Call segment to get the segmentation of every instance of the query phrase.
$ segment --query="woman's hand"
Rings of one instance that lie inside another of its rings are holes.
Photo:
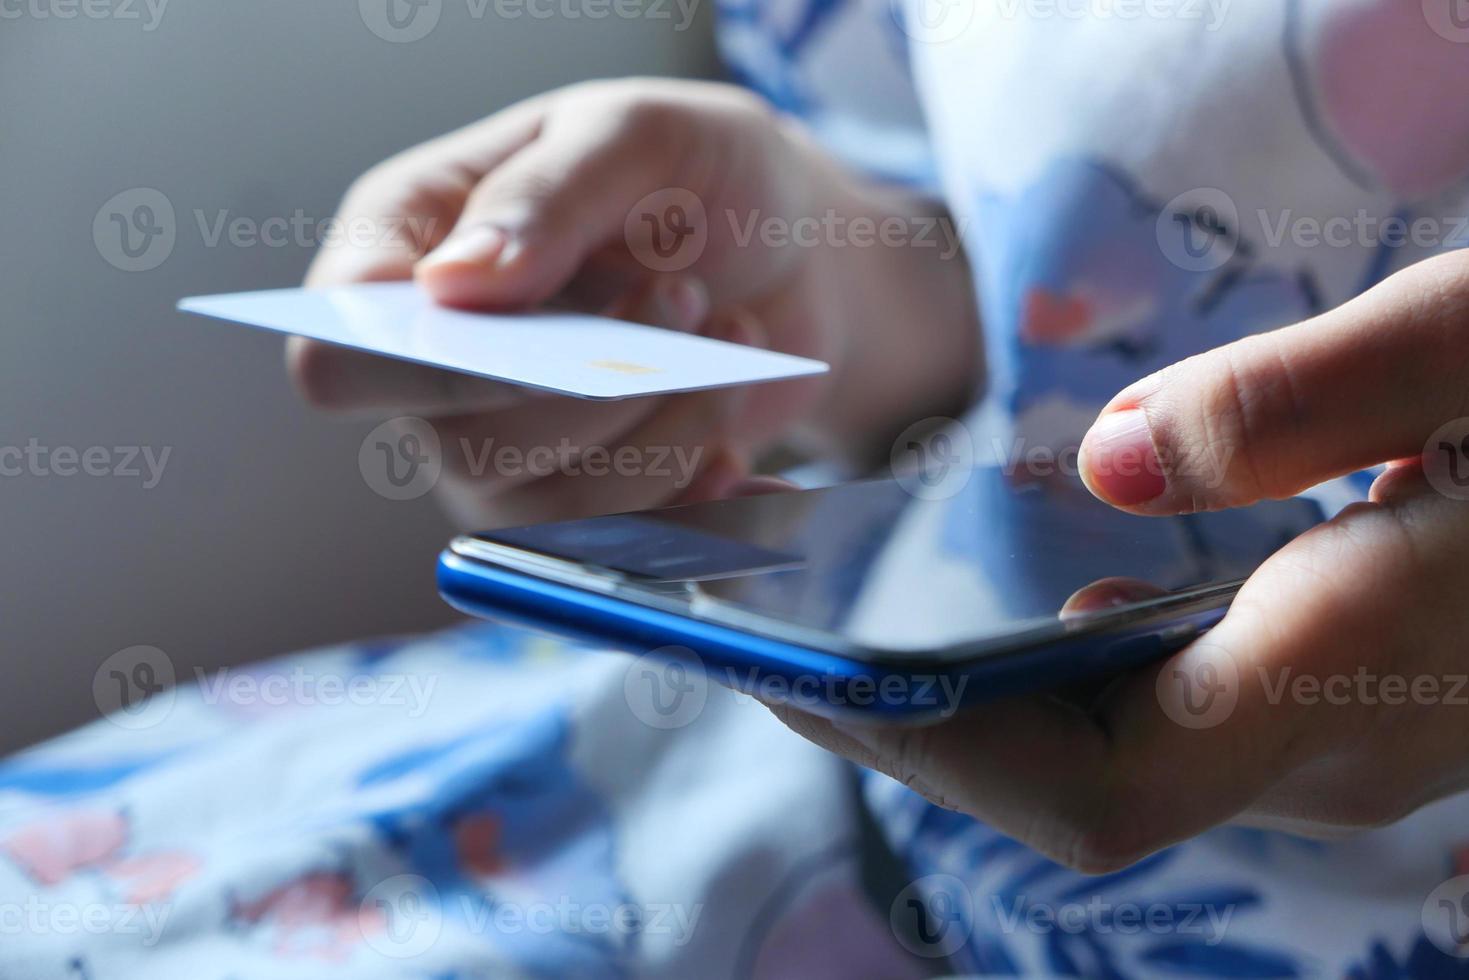
[[[1469,431],[1469,252],[1421,263],[1330,314],[1194,357],[1129,387],[1109,403],[1081,446],[1081,469],[1096,494],[1115,505],[1150,516],[1232,506],[1296,494],[1324,480],[1379,463],[1390,464],[1364,502],[1295,540],[1256,570],[1219,626],[1170,660],[1118,680],[1085,708],[1046,697],[987,706],[931,729],[900,730],[843,726],[778,709],[788,723],[821,744],[900,779],[941,805],[973,814],[1058,860],[1085,871],[1112,870],[1228,820],[1319,836],[1382,825],[1469,785]]]
[[[440,488],[462,523],[482,527],[641,508],[723,492],[751,457],[778,439],[799,439],[818,452],[863,455],[913,419],[962,403],[978,369],[973,304],[965,262],[951,250],[831,239],[831,223],[817,239],[789,233],[831,214],[843,221],[891,219],[917,226],[941,217],[928,203],[856,182],[754,97],[732,86],[624,79],[575,86],[537,97],[387,161],[356,182],[342,206],[343,225],[408,228],[417,235],[386,235],[370,248],[354,242],[322,251],[307,278],[310,286],[415,278],[440,303],[476,309],[517,309],[552,303],[828,360],[834,371],[825,378],[607,404],[536,394],[491,382],[293,338],[288,355],[292,376],[312,404],[330,410],[427,417],[438,431],[445,460]],[[557,465],[546,472],[498,472],[491,449],[516,448],[522,460],[555,448]],[[574,465],[591,448],[610,458],[649,460],[649,467],[594,477]],[[666,465],[653,472],[653,459],[696,461],[697,475]]]

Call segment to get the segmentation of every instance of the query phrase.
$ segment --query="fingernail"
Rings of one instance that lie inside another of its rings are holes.
[[[1144,412],[1137,408],[1107,414],[1098,420],[1084,438],[1080,452],[1082,477],[1092,492],[1107,502],[1122,506],[1132,506],[1155,499],[1166,491],[1167,483]]]
[[[440,246],[423,258],[419,263],[421,267],[434,268],[455,265],[487,266],[502,258],[509,238],[501,229],[486,225],[478,225],[463,231],[451,234]]]
[[[662,324],[675,330],[686,331],[696,329],[708,315],[708,301],[707,292],[699,280],[688,278],[678,278],[661,283],[656,290],[656,299]]]

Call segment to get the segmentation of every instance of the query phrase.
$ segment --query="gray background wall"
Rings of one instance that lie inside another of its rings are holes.
[[[91,0],[106,17],[60,20],[66,0],[30,0],[0,27],[0,447],[145,447],[170,453],[159,485],[145,490],[139,477],[24,473],[0,478],[4,557],[0,575],[0,750],[13,749],[96,716],[93,673],[114,652],[139,644],[163,649],[181,675],[330,641],[430,627],[453,620],[432,589],[432,561],[450,531],[428,500],[394,503],[374,495],[358,472],[357,450],[370,425],[316,418],[297,401],[282,373],[278,338],[176,315],[172,304],[183,295],[296,284],[311,255],[306,247],[208,245],[195,216],[328,218],[352,176],[397,149],[479,117],[525,95],[583,78],[633,73],[707,74],[712,64],[705,8],[692,29],[676,30],[681,15],[619,19],[513,17],[514,4],[435,0],[441,17],[431,34],[410,43],[384,41],[365,26],[376,0],[169,2],[156,22],[143,0]],[[176,242],[166,261],[150,271],[122,272],[105,260],[92,234],[98,211],[114,194],[143,186],[161,191],[176,211]]]

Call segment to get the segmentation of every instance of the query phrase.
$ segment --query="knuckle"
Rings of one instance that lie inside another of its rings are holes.
[[[1278,473],[1267,463],[1273,425],[1301,416],[1289,370],[1274,340],[1263,335],[1221,349],[1208,359],[1208,366],[1198,388],[1204,393],[1197,406],[1196,430],[1200,436],[1196,442],[1185,441],[1186,448],[1175,462],[1184,479],[1197,486],[1213,489],[1220,487],[1239,497],[1269,497],[1285,492]]]
[[[503,204],[507,202],[515,202],[527,206],[543,206],[554,199],[561,183],[557,177],[543,171],[520,168],[505,171],[490,180],[486,186],[486,204]]]
[[[629,94],[617,109],[616,114],[621,129],[632,138],[658,141],[666,135],[680,128],[687,122],[688,108],[683,102],[654,91],[645,90]]]
[[[765,100],[742,87],[720,83],[672,85],[660,80],[631,79],[620,81],[597,93],[595,99],[601,112],[613,121],[614,129],[626,137],[655,150],[683,145],[691,132],[712,122],[725,124],[774,119],[775,115]]]
[[[650,136],[685,123],[689,112],[689,99],[681,88],[656,79],[636,77],[591,81],[573,85],[562,91],[555,103],[556,110],[566,121],[582,125],[591,119],[623,136]]]
[[[408,155],[406,151],[386,159],[370,167],[351,182],[345,196],[345,203],[367,202],[398,193],[403,187],[412,181]]]

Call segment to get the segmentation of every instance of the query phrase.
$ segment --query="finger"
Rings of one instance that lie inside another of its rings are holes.
[[[444,477],[473,485],[476,493],[483,500],[530,481],[576,470],[582,454],[590,447],[601,447],[620,439],[657,410],[662,398],[634,398],[611,402],[590,402],[578,398],[554,396],[532,400],[489,414],[462,414],[435,419],[434,424],[445,452]],[[701,283],[687,277],[668,277],[646,282],[631,293],[614,299],[603,311],[604,315],[640,321],[686,332],[707,318],[709,299]]]
[[[658,399],[629,399],[615,402],[591,403],[571,397],[549,396],[493,412],[432,418],[444,457],[443,476],[446,485],[461,484],[483,502],[523,485],[576,470],[582,454],[590,447],[604,446],[631,430],[656,409]]]
[[[314,258],[306,278],[307,287],[320,288],[362,282],[409,280],[418,261],[448,235],[478,179],[534,137],[541,119],[540,100],[531,100],[406,152],[372,169],[353,185],[339,209],[338,222],[345,231],[340,242],[323,246]],[[512,387],[469,376],[387,359],[302,338],[290,338],[286,348],[287,368],[303,398],[321,410],[378,415],[384,410],[429,415],[449,409],[463,411],[487,410],[518,403],[524,395]]]
[[[1205,510],[1291,496],[1325,480],[1389,460],[1420,454],[1425,439],[1442,424],[1465,414],[1469,372],[1466,319],[1469,315],[1469,253],[1460,252],[1424,261],[1338,309],[1307,322],[1247,338],[1184,361],[1130,386],[1110,402],[1081,444],[1081,475],[1096,496],[1114,505],[1150,515]]]
[[[543,100],[535,99],[511,107],[488,118],[407,151],[373,168],[352,186],[339,209],[340,242],[324,245],[314,258],[305,285],[317,288],[361,282],[410,280],[415,264],[449,235],[478,181],[534,137],[541,123]]]
[[[732,490],[744,477],[747,470],[746,464],[728,449],[722,449],[713,453],[708,463],[688,485],[667,502],[670,507],[723,499],[733,495]]]
[[[596,119],[584,112],[568,118],[550,118],[534,140],[507,159],[475,187],[452,234],[416,267],[417,278],[440,303],[473,308],[515,307],[539,304],[563,288],[590,254],[623,237],[626,214],[641,197],[666,183],[667,157],[649,127],[629,126],[617,112]]]
[[[798,485],[779,477],[771,476],[747,476],[738,481],[729,488],[728,495],[734,497],[760,496],[791,491],[800,489]]]
[[[722,449],[714,456],[711,463],[688,488],[671,501],[670,505],[676,505],[741,497],[759,496],[799,489],[795,484],[775,476],[750,476],[748,462],[732,450]]]
[[[496,518],[505,523],[528,523],[554,515],[557,519],[634,511],[667,504],[687,489],[714,460],[719,450],[728,446],[748,393],[735,388],[679,395],[660,401],[656,411],[614,445],[592,447],[582,453],[576,472],[530,483],[500,496],[494,503]],[[743,335],[744,320],[728,321],[729,333],[721,338],[737,343],[750,343],[756,338]]]
[[[483,501],[496,526],[524,525],[552,519],[561,520],[644,510],[668,504],[695,481],[714,456],[712,447],[719,445],[733,395],[727,391],[687,395],[664,403],[644,425],[637,427],[619,442],[584,447],[574,462],[555,474],[514,488]]]
[[[937,805],[971,815],[1057,861],[1087,873],[1112,872],[1235,816],[1266,792],[1282,771],[1279,759],[1261,758],[1267,747],[1240,740],[1238,730],[1203,735],[1181,731],[1166,718],[1152,694],[1153,673],[1135,687],[1153,699],[1127,706],[1133,714],[1099,716],[1070,700],[1046,696],[980,705],[944,722],[926,727],[875,726],[847,719],[830,723],[787,707],[775,713],[801,735],[864,766],[883,772]]]
[[[1064,603],[1058,615],[1063,620],[1079,619],[1098,612],[1166,596],[1166,590],[1145,581],[1126,577],[1109,577],[1089,584],[1072,594]]]
[[[436,416],[501,410],[547,396],[542,393],[467,374],[412,363],[299,337],[290,337],[286,347],[287,370],[302,398],[318,410],[361,416],[402,415]]]
[[[981,705],[938,724],[926,726],[869,724],[849,718],[836,721],[817,717],[788,706],[771,706],[774,714],[800,735],[861,765],[884,773],[941,807],[969,814],[1063,863],[1084,870],[1100,870],[1111,856],[1098,831],[1109,798],[1110,763],[1105,735],[1079,708],[1050,698],[1026,698]]]
[[[1422,800],[1406,778],[1418,762],[1403,755],[1390,775],[1365,781],[1360,771],[1347,778],[1320,780],[1336,761],[1348,759],[1367,736],[1381,737],[1386,728],[1368,702],[1291,696],[1301,677],[1324,685],[1382,664],[1401,665],[1403,655],[1433,649],[1434,636],[1417,636],[1401,614],[1405,596],[1428,617],[1433,590],[1423,585],[1452,580],[1458,551],[1438,522],[1417,511],[1451,502],[1418,493],[1392,506],[1360,504],[1302,536],[1263,564],[1240,591],[1223,620],[1199,640],[1161,664],[1129,675],[1110,690],[1093,714],[1108,740],[1107,766],[1116,790],[1097,796],[1103,808],[1085,848],[1104,866],[1119,866],[1236,817],[1302,820],[1318,825],[1372,825],[1401,816]],[[1314,777],[1319,783],[1314,790],[1301,791]],[[1402,717],[1386,729],[1401,729]]]
[[[888,774],[939,805],[969,813],[1066,865],[1090,872],[1113,871],[1247,811],[1339,732],[1323,723],[1312,729],[1310,706],[1276,699],[1274,665],[1292,663],[1300,670],[1317,670],[1311,651],[1338,653],[1357,624],[1341,626],[1338,605],[1354,600],[1331,589],[1301,589],[1299,579],[1311,576],[1315,561],[1343,548],[1330,533],[1357,534],[1357,528],[1338,530],[1323,525],[1263,565],[1222,622],[1204,638],[1163,663],[1118,678],[1096,699],[1080,704],[1050,695],[978,705],[943,723],[924,728],[897,728],[837,722],[837,730],[863,747],[854,760]],[[1376,582],[1361,587],[1385,592]]]

